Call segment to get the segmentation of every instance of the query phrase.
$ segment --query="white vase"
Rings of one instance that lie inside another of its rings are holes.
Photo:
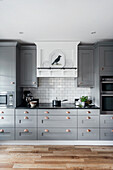
[[[85,102],[81,102],[82,107],[85,107]]]

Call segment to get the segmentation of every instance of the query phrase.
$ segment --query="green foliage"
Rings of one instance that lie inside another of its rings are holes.
[[[88,96],[82,96],[80,99],[81,102],[86,102],[88,100]]]

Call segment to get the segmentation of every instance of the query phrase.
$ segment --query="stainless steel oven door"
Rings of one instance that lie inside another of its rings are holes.
[[[101,94],[101,113],[108,114],[113,114],[113,94]]]
[[[106,93],[110,94],[113,93],[113,81],[102,81],[101,84],[101,93]]]

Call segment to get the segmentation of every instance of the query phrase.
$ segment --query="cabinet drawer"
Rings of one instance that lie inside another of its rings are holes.
[[[99,116],[78,116],[78,127],[99,127]]]
[[[70,128],[66,127],[68,128],[38,128],[38,140],[76,140],[77,138],[77,129],[75,128]]]
[[[100,114],[100,110],[98,109],[78,109],[78,116],[85,116],[89,115],[87,116],[91,115],[95,116]]]
[[[14,140],[14,128],[3,128],[1,129],[0,127],[0,140]]]
[[[77,116],[39,116],[38,119],[38,127],[68,127],[66,126],[71,127],[77,127]]]
[[[38,115],[41,116],[48,116],[46,115],[53,116],[64,116],[62,115],[66,116],[70,115],[71,116],[77,115],[77,109],[39,109],[38,111]]]
[[[37,126],[37,122],[38,120],[37,116],[16,116],[16,127],[36,127]]]
[[[99,140],[99,129],[97,128],[79,128],[78,131],[78,140]]]
[[[113,140],[113,128],[109,128],[107,129],[100,129],[100,140]]]
[[[109,115],[103,116],[102,114],[100,117],[100,127],[112,127],[113,129],[113,115]]]
[[[14,116],[0,116],[0,127],[14,127]]]
[[[14,109],[0,109],[0,116],[14,116]]]
[[[20,116],[22,115],[25,116],[23,115],[30,116],[36,116],[37,114],[37,110],[33,109],[16,109],[16,115]]]
[[[16,140],[36,140],[37,138],[37,129],[35,128],[31,128],[28,127],[24,128],[16,128]]]

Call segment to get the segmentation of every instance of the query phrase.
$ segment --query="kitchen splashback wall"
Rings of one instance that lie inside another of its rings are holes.
[[[24,90],[30,90],[32,93],[34,98],[39,98],[40,103],[51,103],[52,100],[57,98],[61,100],[66,99],[68,99],[68,102],[66,103],[74,103],[74,99],[76,98],[80,98],[82,95],[86,95],[90,96],[91,95],[90,90],[90,88],[83,88],[77,87],[77,79],[75,78],[39,78],[39,87],[37,88],[24,88]]]

